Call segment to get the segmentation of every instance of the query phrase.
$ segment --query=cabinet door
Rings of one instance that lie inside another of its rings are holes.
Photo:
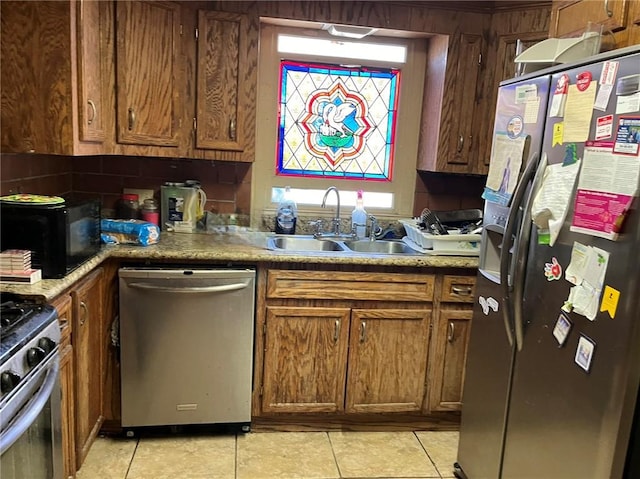
[[[77,31],[78,45],[78,82],[80,141],[102,142],[105,138],[105,118],[106,110],[103,98],[102,87],[106,82],[104,70],[102,66],[105,50],[102,25],[104,21],[107,3],[96,0],[84,0],[77,3],[78,16]]]
[[[458,165],[463,165],[469,173],[474,172],[477,154],[477,148],[473,148],[474,142],[477,142],[476,131],[481,123],[474,115],[476,107],[479,72],[480,72],[483,39],[481,35],[461,34],[458,47],[454,49],[458,53],[457,68],[455,74],[455,88],[448,100],[452,105],[454,113],[454,124],[444,126],[444,132],[448,140],[446,163],[440,171],[460,171]]]
[[[573,36],[584,31],[588,22],[603,24],[603,33],[620,30],[625,27],[628,0],[553,0],[549,37],[560,37]]]
[[[128,1],[116,3],[117,21],[116,28],[117,36],[116,65],[118,143],[178,147],[178,83],[180,78],[178,65],[180,14],[179,5],[168,2],[155,2]]]
[[[472,309],[456,310],[442,309],[435,322],[433,343],[432,358],[429,375],[431,379],[429,397],[429,411],[443,411],[460,410],[462,406],[462,398],[465,366],[472,315]]]
[[[246,109],[255,105],[247,105],[245,99],[240,93],[244,91],[243,82],[247,81],[247,66],[246,49],[248,22],[247,15],[210,11],[200,11],[198,21],[197,89],[196,94],[196,148],[238,151],[244,150],[246,137],[245,125]]]
[[[75,376],[76,380],[75,384],[76,456],[77,469],[81,467],[92,442],[99,430],[102,420],[102,403],[103,357],[102,332],[103,326],[102,313],[103,309],[102,298],[102,269],[97,269],[72,290],[74,321],[72,329],[73,333],[73,343]]]
[[[262,407],[262,412],[339,412],[344,410],[344,389],[346,369],[350,309],[343,308],[278,307],[267,307],[266,324],[264,333],[264,361]]]
[[[371,309],[354,309],[352,312],[346,400],[346,412],[351,413],[407,412],[420,411],[424,400],[428,349],[430,330],[431,310]]]

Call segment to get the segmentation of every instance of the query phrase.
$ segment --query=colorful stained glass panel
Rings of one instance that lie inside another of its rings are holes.
[[[289,61],[282,61],[280,71],[280,92],[277,167],[277,174],[285,176],[308,176],[386,181],[391,181],[392,173],[397,105],[399,70],[341,66]]]

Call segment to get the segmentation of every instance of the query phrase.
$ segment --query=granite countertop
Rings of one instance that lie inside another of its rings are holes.
[[[246,263],[268,262],[326,264],[355,264],[384,266],[446,268],[478,268],[478,258],[473,256],[397,255],[363,254],[346,254],[338,252],[311,252],[299,253],[270,250],[266,248],[266,238],[272,233],[246,232],[231,234],[199,234],[167,233],[163,232],[159,243],[148,247],[129,245],[105,245],[99,253],[62,279],[45,279],[33,285],[0,283],[0,291],[42,297],[47,301],[54,298],[98,266],[106,259],[111,257],[123,259],[161,261],[171,260],[194,261],[230,261]]]

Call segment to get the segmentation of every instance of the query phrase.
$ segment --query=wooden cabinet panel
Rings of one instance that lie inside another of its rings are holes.
[[[103,309],[102,280],[102,269],[98,268],[72,290],[73,306],[73,341],[75,384],[75,420],[76,464],[80,468],[99,429],[102,422],[102,394],[104,351],[102,340],[103,319],[102,314]]]
[[[388,274],[372,273],[305,271],[269,270],[267,281],[267,298],[317,299],[328,299],[408,301],[431,301],[433,297],[434,277],[430,275],[406,274],[392,273]]]
[[[461,409],[465,367],[470,330],[473,313],[471,309],[457,310],[441,309],[434,325],[430,366],[429,411],[448,411]]]
[[[483,36],[476,34],[457,33],[449,36],[437,35],[429,40],[425,89],[423,99],[423,112],[419,150],[418,169],[424,171],[454,173],[486,173],[484,164],[479,159],[479,140],[485,124],[475,115],[481,110],[480,102],[483,97],[480,78],[483,70],[484,44]]]
[[[352,314],[351,334],[349,345],[349,362],[347,379],[346,412],[404,412],[421,410],[424,398],[431,314],[431,310],[353,309]]]
[[[481,65],[481,61],[483,38],[479,35],[460,34],[455,77],[455,93],[448,98],[452,105],[456,122],[449,126],[448,145],[448,153],[441,158],[447,162],[438,169],[441,171],[448,171],[448,165],[465,165],[468,172],[474,172],[476,159],[475,151],[473,147],[475,136],[475,127],[479,122],[474,116],[476,104],[479,73]]]
[[[549,37],[560,37],[573,36],[584,31],[589,21],[603,25],[603,33],[616,31],[625,28],[629,0],[553,0]]]
[[[464,302],[469,303],[474,301],[476,277],[470,276],[461,276],[445,275],[443,278],[443,282],[442,291],[440,299],[443,302]]]
[[[52,2],[1,1],[1,49],[2,65],[0,83],[2,102],[0,126],[2,151],[8,153],[36,153],[66,155],[103,153],[106,123],[102,97],[103,89],[113,88],[112,83],[102,84],[103,63],[113,62],[113,57],[106,48],[103,36],[109,27],[108,22],[100,23],[114,6],[108,2],[89,1],[79,2],[72,0]],[[93,123],[87,127],[84,107],[90,98],[97,107]]]
[[[105,131],[107,108],[102,89],[107,82],[102,62],[106,55],[105,42],[103,38],[104,32],[100,26],[106,23],[108,4],[102,1],[94,0],[82,0],[77,5],[77,14],[79,19],[77,27],[78,49],[78,76],[79,120],[80,140],[103,142],[106,136]]]
[[[279,307],[267,307],[264,347],[264,364],[262,410],[266,412],[338,412],[344,410],[344,389],[346,369],[350,309],[346,308],[325,308]]]
[[[72,317],[72,297],[68,294],[63,294],[50,303],[56,308],[61,332],[61,337],[59,345],[60,357],[61,412],[62,433],[61,444],[63,457],[64,477],[69,478],[75,477],[76,466],[75,451],[75,408],[73,351],[71,341]]]
[[[124,144],[167,146],[172,147],[178,146],[178,108],[180,85],[180,77],[177,63],[179,48],[180,8],[178,4],[167,2],[154,2],[129,1],[116,3],[117,27],[116,69],[117,81],[117,141]]]
[[[256,106],[246,104],[246,98],[239,94],[244,91],[243,82],[247,81],[247,59],[245,54],[248,31],[248,20],[246,15],[209,11],[200,11],[198,26],[199,35],[198,42],[197,70],[196,115],[197,120],[196,141],[196,148],[241,151],[245,149],[246,135],[244,130],[246,110]]]
[[[75,415],[74,372],[73,349],[70,344],[61,350],[60,371],[61,397],[62,426],[61,430],[62,436],[62,446],[64,477],[69,478],[75,477],[76,467],[75,440]]]

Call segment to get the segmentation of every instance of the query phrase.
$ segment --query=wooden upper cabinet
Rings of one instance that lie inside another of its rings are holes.
[[[577,33],[582,33],[590,22],[603,25],[603,34],[609,31],[614,32],[626,27],[628,4],[638,0],[553,0],[549,36],[556,37],[572,36]]]
[[[104,153],[104,142],[110,125],[104,92],[114,87],[104,75],[104,65],[114,61],[105,41],[111,31],[108,18],[113,8],[113,3],[87,0],[79,2],[72,0],[52,2],[1,1],[1,50],[2,64],[0,86],[2,92],[1,127],[1,148],[3,153],[33,153],[71,155]],[[85,109],[91,100],[96,111]]]
[[[169,2],[159,2],[128,1],[116,3],[116,36],[117,130],[117,141],[124,144],[177,147],[179,143],[178,135],[180,78],[178,62],[180,41],[180,5]]]
[[[432,37],[429,41],[421,134],[419,146],[418,169],[423,171],[457,173],[483,173],[484,165],[479,165],[478,154],[478,140],[485,124],[477,117],[481,86],[480,79],[484,47],[484,41],[482,35],[460,33],[451,36],[439,35]]]
[[[629,7],[628,30],[628,45],[640,45],[640,1],[632,1]]]
[[[107,105],[103,98],[103,86],[106,82],[106,71],[102,62],[105,55],[104,30],[96,27],[106,23],[109,5],[105,2],[94,0],[81,0],[77,5],[77,14],[79,19],[77,27],[78,49],[78,78],[79,120],[80,140],[101,142],[105,140],[105,130],[107,110]]]
[[[417,412],[421,410],[425,394],[425,388],[431,316],[431,309],[418,310],[408,309],[354,309],[352,313],[347,380],[346,413]]]
[[[255,106],[246,104],[246,98],[241,94],[244,90],[243,83],[247,81],[247,66],[246,47],[249,23],[246,15],[211,11],[199,11],[198,20],[196,114],[196,148],[238,151],[243,151],[246,143],[245,120],[247,109]]]
[[[456,70],[455,75],[456,80],[454,92],[447,100],[451,105],[455,122],[451,125],[447,135],[448,142],[447,155],[442,158],[445,162],[439,170],[446,171],[451,167],[455,170],[458,165],[464,166],[468,172],[475,172],[476,150],[473,143],[476,138],[474,126],[481,122],[474,116],[476,107],[479,73],[482,61],[482,47],[483,41],[482,36],[478,35],[461,34],[459,40]]]

